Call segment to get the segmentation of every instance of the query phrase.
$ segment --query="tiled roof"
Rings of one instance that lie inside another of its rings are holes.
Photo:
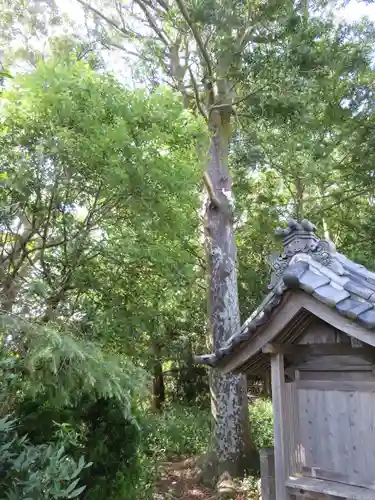
[[[281,229],[276,232],[283,238],[283,253],[275,258],[271,264],[272,272],[271,282],[269,286],[271,290],[262,303],[242,327],[239,333],[231,337],[221,349],[214,353],[195,357],[196,362],[214,366],[224,357],[234,352],[245,341],[256,335],[258,329],[267,322],[271,314],[280,303],[286,290],[302,290],[329,307],[335,309],[337,313],[358,323],[370,330],[375,330],[375,273],[368,270],[363,266],[348,259],[343,255],[337,252],[334,246],[330,241],[317,239],[315,226],[308,221],[304,220],[300,223],[289,221],[287,229]]]

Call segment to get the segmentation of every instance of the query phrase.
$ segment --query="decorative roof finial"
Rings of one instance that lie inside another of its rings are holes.
[[[271,281],[267,288],[272,289],[279,283],[285,269],[289,264],[292,258],[298,254],[306,254],[323,265],[329,267],[335,266],[335,271],[341,274],[342,269],[337,269],[337,263],[333,263],[332,256],[336,251],[335,247],[331,241],[321,240],[316,236],[316,226],[309,221],[305,219],[299,223],[293,219],[288,221],[288,227],[284,229],[280,228],[276,229],[276,234],[282,237],[283,249],[282,255],[272,256],[269,261],[272,272],[271,277]]]
[[[282,237],[283,249],[283,253],[287,257],[291,257],[297,253],[301,252],[305,253],[315,249],[318,244],[319,240],[315,234],[317,227],[307,220],[303,220],[299,223],[293,219],[288,221],[288,228],[284,229],[280,228],[276,229],[276,234]]]

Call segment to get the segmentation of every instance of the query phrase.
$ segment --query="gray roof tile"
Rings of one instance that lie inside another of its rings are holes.
[[[365,299],[369,299],[372,294],[373,294],[373,290],[352,280],[349,281],[343,285],[346,290],[356,295]]]
[[[355,320],[359,315],[368,310],[372,309],[372,304],[365,302],[361,302],[352,298],[348,298],[336,304],[336,308],[339,313],[353,320]]]
[[[345,290],[339,290],[328,284],[317,288],[315,290],[313,293],[313,296],[322,302],[332,307],[335,307],[337,303],[349,297],[350,297],[350,293]]]
[[[346,258],[345,256],[338,255],[337,257],[346,269],[348,271],[350,271],[356,274],[360,270],[362,266],[359,264]]]
[[[363,266],[359,266],[355,273],[356,274],[359,276],[372,283],[375,283],[375,274],[367,269]]]
[[[358,316],[358,320],[366,327],[370,329],[375,329],[375,310],[371,309],[363,313]]]
[[[248,330],[244,330],[240,332],[238,336],[239,337],[241,341],[246,340],[248,338],[249,334]]]
[[[299,279],[300,288],[311,294],[318,288],[322,286],[326,285],[330,283],[330,279],[326,276],[319,275],[315,273],[308,269]]]
[[[240,343],[242,340],[240,336],[241,335],[237,335],[232,338],[232,345],[234,346]]]
[[[283,274],[283,280],[285,284],[290,288],[299,288],[300,284],[300,280],[303,275],[309,267],[308,263],[304,261],[300,261],[293,265],[288,267]]]
[[[227,355],[231,353],[233,346],[233,344],[231,345],[226,346],[220,350],[221,352],[221,356]]]
[[[347,258],[343,254],[335,253],[335,259],[339,261],[343,266],[345,270],[351,281],[361,286],[367,287],[375,291],[375,274],[367,269],[363,266]]]

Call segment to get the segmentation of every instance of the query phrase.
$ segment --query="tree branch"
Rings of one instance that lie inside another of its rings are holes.
[[[167,12],[169,12],[169,7],[167,3],[163,0],[156,0],[157,3]],[[147,0],[143,0],[146,2],[144,3],[149,3],[145,1]]]
[[[125,31],[127,29],[126,26],[125,20],[123,16],[121,4],[120,3],[116,1],[115,4],[116,10],[121,20],[122,27]]]
[[[198,263],[202,270],[206,271],[207,268],[205,259],[200,256],[192,247],[192,246],[188,244],[185,246],[184,247],[188,253],[197,259]]]
[[[208,76],[212,84],[213,76],[213,72],[211,63],[209,55],[199,33],[194,24],[191,20],[183,2],[183,0],[175,0],[178,7],[182,15],[189,27],[200,50],[202,56],[206,64],[208,72]]]
[[[193,88],[195,97],[196,104],[199,111],[206,121],[208,120],[207,114],[206,113],[202,106],[199,96],[199,92],[197,84],[191,68],[189,67],[188,69]]]
[[[254,91],[250,93],[245,95],[245,96],[238,99],[233,102],[233,106],[235,106],[249,99],[255,95],[259,92],[264,91],[267,86],[268,85],[263,85],[265,86],[260,87]]]
[[[324,207],[316,211],[314,215],[318,215],[323,214],[327,211],[337,206],[341,205],[346,201],[353,199],[354,199],[359,196],[362,196],[368,193],[368,189],[364,190],[353,193],[349,196],[343,199],[342,198],[336,202],[331,204],[327,207]]]
[[[83,0],[75,0],[79,3],[84,7],[103,20],[108,24],[121,33],[129,37],[134,37],[140,39],[148,38],[139,34],[134,31],[121,26],[117,23],[94,7],[89,4]]]
[[[143,3],[142,0],[134,0],[139,7],[141,8],[145,15],[151,27],[158,37],[166,47],[170,47],[171,43],[166,36],[157,25],[155,20],[150,13],[147,8]]]

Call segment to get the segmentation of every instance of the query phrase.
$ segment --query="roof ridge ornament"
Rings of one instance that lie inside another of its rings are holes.
[[[285,270],[294,256],[301,253],[309,255],[313,259],[322,265],[331,269],[341,276],[345,272],[341,264],[333,256],[336,252],[336,248],[332,241],[323,239],[323,241],[316,236],[316,226],[305,218],[300,223],[292,219],[288,221],[288,227],[284,229],[282,228],[276,228],[275,234],[282,237],[283,251],[281,254],[273,254],[268,261],[271,268],[271,280],[268,289],[274,289],[276,285],[280,280]]]

